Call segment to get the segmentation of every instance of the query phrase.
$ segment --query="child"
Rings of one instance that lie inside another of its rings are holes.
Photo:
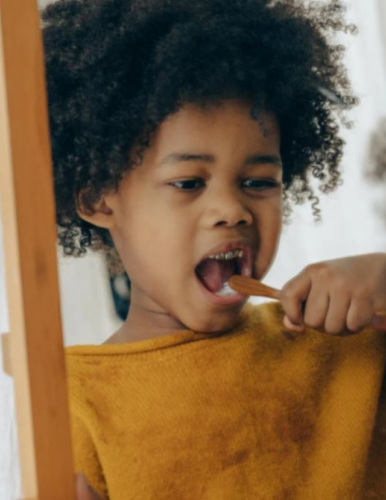
[[[381,444],[383,408],[379,403],[386,351],[384,334],[371,330],[341,337],[369,325],[375,313],[386,309],[386,259],[383,253],[311,265],[283,289],[283,305],[244,306],[247,298],[232,291],[226,283],[233,273],[262,279],[273,261],[281,229],[282,201],[317,200],[310,186],[313,176],[326,193],[338,185],[343,142],[339,135],[338,114],[355,104],[341,61],[342,47],[331,42],[333,32],[352,30],[342,21],[343,6],[337,1],[308,8],[296,1],[238,0],[60,0],[43,13],[60,241],[67,255],[81,255],[89,248],[105,250],[111,257],[116,249],[131,280],[131,307],[126,323],[102,346],[73,346],[66,351],[75,462],[101,499],[335,499],[382,498],[385,486]],[[305,332],[293,331],[292,325],[322,328],[332,336],[307,328]]]

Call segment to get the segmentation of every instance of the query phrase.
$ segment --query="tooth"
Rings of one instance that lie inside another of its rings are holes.
[[[236,250],[225,252],[221,252],[215,255],[213,255],[209,257],[210,259],[219,260],[230,260],[235,258],[239,258],[243,257],[244,253],[244,251],[240,249],[236,249]]]

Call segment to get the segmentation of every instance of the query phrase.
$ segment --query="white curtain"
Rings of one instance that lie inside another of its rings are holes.
[[[364,177],[368,165],[368,141],[380,118],[386,115],[386,0],[349,0],[350,11],[349,16],[360,28],[359,36],[344,38],[349,47],[347,61],[354,88],[362,102],[353,115],[355,127],[345,133],[347,145],[344,163],[344,185],[332,195],[321,198],[323,221],[320,225],[313,223],[310,206],[298,207],[292,217],[292,224],[285,228],[276,262],[266,279],[267,283],[279,287],[309,263],[335,257],[375,251],[386,251],[386,222],[378,215],[376,207],[385,197],[384,187],[374,185]],[[62,313],[66,343],[100,343],[113,332],[117,325],[109,295],[105,269],[101,258],[95,257],[72,262],[68,260],[60,263]],[[17,438],[12,379],[2,372],[0,351],[0,500],[13,500],[21,497],[21,490],[17,450]],[[0,227],[0,332],[8,331],[8,321],[5,294],[4,265]]]

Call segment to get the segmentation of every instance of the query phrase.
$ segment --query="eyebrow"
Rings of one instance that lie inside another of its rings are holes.
[[[182,162],[194,162],[215,163],[216,159],[214,155],[206,154],[175,153],[173,153],[168,155],[160,161],[159,166],[167,164],[174,164]],[[245,165],[256,165],[271,164],[282,168],[282,161],[280,157],[276,155],[264,154],[254,154],[247,157],[245,161]]]

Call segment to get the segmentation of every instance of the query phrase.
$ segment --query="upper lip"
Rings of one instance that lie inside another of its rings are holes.
[[[252,258],[252,262],[254,261],[254,257],[256,252],[255,247],[249,240],[241,239],[233,240],[219,243],[211,248],[199,261],[198,264],[202,262],[202,261],[220,253],[224,253],[239,249],[244,250],[245,254],[249,254]]]

